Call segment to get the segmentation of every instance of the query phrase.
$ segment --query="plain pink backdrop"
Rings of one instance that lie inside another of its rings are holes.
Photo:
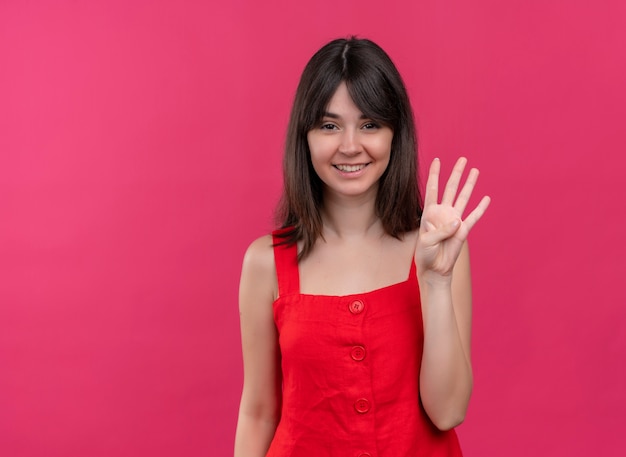
[[[281,188],[280,157],[289,109],[300,72],[312,53],[330,39],[355,34],[374,39],[389,52],[405,78],[417,117],[422,168],[437,155],[447,170],[461,153],[482,171],[478,192],[492,195],[492,207],[471,236],[474,278],[474,345],[475,389],[468,415],[458,432],[466,456],[621,456],[625,454],[626,364],[626,294],[624,290],[624,172],[626,168],[626,5],[623,1],[507,0],[380,2],[369,1],[265,2],[137,1],[4,1],[0,5],[0,455],[12,457],[148,456],[230,456],[242,379],[236,288],[242,255],[249,242],[272,229],[272,212]]]

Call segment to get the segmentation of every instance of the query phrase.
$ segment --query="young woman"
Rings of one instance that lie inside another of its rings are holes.
[[[336,39],[319,50],[307,64],[298,87],[289,125],[284,162],[284,194],[281,206],[282,228],[253,242],[245,254],[240,285],[240,313],[244,367],[244,383],[235,443],[235,457],[361,456],[369,457],[461,456],[454,427],[463,421],[472,389],[470,350],[471,316],[471,285],[467,235],[490,203],[487,196],[463,220],[463,215],[479,173],[473,168],[461,187],[466,158],[458,159],[439,201],[439,162],[436,158],[430,167],[423,204],[418,190],[416,145],[413,116],[402,79],[386,53],[369,39]]]

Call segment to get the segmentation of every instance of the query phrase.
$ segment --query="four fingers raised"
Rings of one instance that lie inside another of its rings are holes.
[[[467,206],[477,181],[479,174],[478,169],[474,168],[470,169],[466,180],[459,193],[458,191],[461,181],[462,175],[467,163],[466,157],[461,157],[457,161],[445,186],[441,202],[442,205],[449,205],[453,207],[461,217]],[[438,204],[440,164],[440,160],[436,158],[431,164],[429,171],[426,187],[424,202],[425,207]],[[490,197],[484,196],[474,210],[473,209],[463,221],[469,231],[482,216],[490,204]]]

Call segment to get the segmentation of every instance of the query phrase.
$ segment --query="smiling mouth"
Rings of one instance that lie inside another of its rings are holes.
[[[367,166],[367,164],[350,165],[338,164],[336,165],[332,165],[340,171],[348,173],[356,172],[361,170]]]

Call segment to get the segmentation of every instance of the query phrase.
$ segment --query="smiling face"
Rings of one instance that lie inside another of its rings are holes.
[[[307,137],[313,168],[324,184],[325,194],[331,193],[336,195],[349,197],[370,195],[375,198],[379,180],[389,164],[393,134],[392,129],[364,116],[360,109],[355,105],[348,91],[346,84],[342,82],[330,100],[320,123],[308,132]]]

